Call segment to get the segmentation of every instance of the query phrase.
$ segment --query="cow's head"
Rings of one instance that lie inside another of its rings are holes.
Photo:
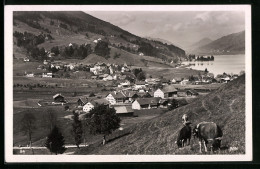
[[[195,126],[192,132],[192,134],[194,137],[198,137],[198,130],[197,126]]]
[[[181,148],[183,146],[182,141],[183,140],[178,140],[174,142],[177,144],[178,148]]]

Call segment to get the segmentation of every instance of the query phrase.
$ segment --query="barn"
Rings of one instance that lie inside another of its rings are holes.
[[[61,94],[57,94],[53,96],[54,102],[63,102],[64,104],[65,100],[64,96],[61,95]]]
[[[158,108],[159,104],[159,102],[160,98],[140,98],[136,100],[132,103],[132,109],[141,110],[141,109],[145,109]]]
[[[132,106],[116,106],[114,107],[116,111],[116,113],[117,115],[123,117],[129,117],[133,116],[134,112],[132,108],[130,107]]]

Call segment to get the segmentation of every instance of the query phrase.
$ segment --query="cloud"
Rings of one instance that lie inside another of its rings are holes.
[[[125,26],[135,21],[136,21],[136,17],[133,15],[128,14],[124,13],[124,14],[119,15],[113,19],[114,21],[114,23],[116,23],[120,26]]]

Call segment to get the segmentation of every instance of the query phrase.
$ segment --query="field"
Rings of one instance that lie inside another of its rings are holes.
[[[200,71],[191,69],[181,68],[172,68],[154,67],[144,67],[142,68],[146,73],[146,75],[147,77],[152,76],[154,78],[158,77],[157,78],[161,77],[172,80],[174,78],[187,78],[192,75],[198,75]]]

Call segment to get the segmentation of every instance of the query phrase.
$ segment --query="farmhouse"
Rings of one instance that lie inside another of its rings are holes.
[[[34,77],[34,73],[28,73],[27,72],[26,77]]]
[[[108,75],[102,79],[105,81],[109,81],[113,80],[113,77],[110,75]]]
[[[145,81],[139,81],[135,83],[135,88],[137,89],[146,87],[145,86]]]
[[[25,57],[23,60],[25,61],[23,62],[29,62],[30,61],[29,58]]]
[[[116,113],[117,115],[122,117],[123,116],[133,116],[134,112],[132,108],[130,107],[132,106],[115,106],[114,109],[115,107]]]
[[[154,93],[154,97],[167,98],[177,96],[177,91],[175,87],[171,85],[168,85],[166,86],[162,89],[157,89]]]
[[[78,106],[84,106],[88,101],[88,99],[86,98],[79,98],[77,102],[78,104]]]
[[[106,100],[108,100],[110,104],[113,104],[111,105],[119,103],[124,103],[126,99],[126,96],[121,92],[119,92],[115,91],[111,93],[106,96]]]
[[[132,91],[124,91],[124,96],[125,94],[126,100],[127,98],[129,102],[132,102],[138,98],[139,96],[136,92]]]
[[[187,96],[198,96],[199,95],[198,92],[197,92],[194,90],[188,90],[187,92]]]
[[[132,109],[141,110],[141,109],[145,109],[158,108],[159,104],[159,102],[160,98],[140,98],[136,100],[132,103]]]
[[[178,90],[177,92],[177,96],[180,97],[186,97],[187,95],[187,91],[185,90]]]
[[[169,80],[168,80],[164,78],[164,79],[161,80],[162,85],[166,85],[169,84]]]
[[[65,100],[64,96],[61,95],[61,94],[57,94],[53,96],[54,102],[63,102],[64,104]]]
[[[95,107],[102,104],[108,106],[109,106],[109,102],[105,99],[96,99],[98,100],[94,100],[85,104],[83,107],[83,111],[85,112],[89,112],[91,110]]]
[[[45,78],[52,78],[52,73],[42,73],[42,77]]]

